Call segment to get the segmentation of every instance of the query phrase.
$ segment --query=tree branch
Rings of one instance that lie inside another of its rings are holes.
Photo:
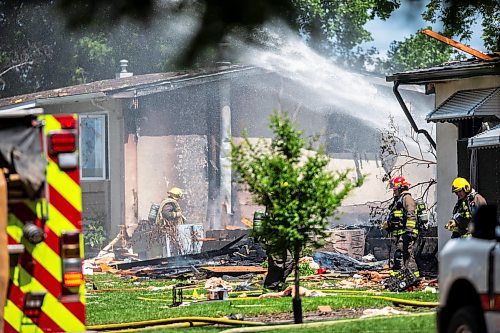
[[[11,70],[28,64],[31,65],[33,64],[33,61],[26,61],[9,67],[0,73],[0,77],[1,77]]]

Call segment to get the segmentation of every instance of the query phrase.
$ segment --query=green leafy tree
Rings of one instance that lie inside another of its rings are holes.
[[[56,0],[26,2],[6,1],[0,0],[0,72],[0,97],[10,96],[100,80],[113,78],[119,70],[119,60],[125,58],[130,61],[129,70],[137,74],[156,72],[175,69],[172,63],[173,54],[182,43],[180,39],[168,33],[168,20],[154,21],[155,25],[150,27],[128,22],[107,26],[83,25],[74,30],[66,30],[64,17],[56,10]],[[107,22],[110,12],[99,12],[101,22]]]
[[[364,68],[366,62],[377,52],[374,48],[365,50],[357,45],[373,40],[371,33],[364,28],[365,24],[376,17],[384,20],[388,18],[392,12],[400,6],[400,2],[396,0],[341,0],[337,1],[317,0],[292,0],[293,4],[297,9],[297,22],[300,33],[307,38],[310,45],[322,53],[333,57],[338,62],[346,66],[359,68],[360,63]]]
[[[358,47],[360,43],[372,41],[371,33],[363,27],[366,23],[376,17],[387,19],[393,11],[400,6],[400,0],[339,0],[335,1],[319,0],[277,0],[273,1],[257,0],[180,0],[169,4],[152,1],[142,1],[126,0],[117,2],[96,0],[60,0],[56,2],[65,14],[68,25],[76,29],[102,22],[110,26],[116,25],[122,18],[131,18],[140,22],[153,22],[155,17],[179,15],[190,9],[190,14],[198,18],[201,23],[187,43],[178,64],[182,66],[191,66],[199,56],[222,41],[230,34],[236,34],[244,38],[252,36],[255,29],[275,18],[282,19],[302,35],[307,38],[312,46],[342,63],[354,67],[374,53],[374,49],[365,50]]]
[[[411,35],[403,41],[393,41],[390,46],[389,50],[387,54],[387,59],[382,59],[378,58],[376,62],[376,71],[385,74],[430,67],[448,62],[457,58],[459,54],[452,47],[419,32],[415,35]]]
[[[275,136],[270,143],[260,139],[257,144],[252,144],[245,133],[243,143],[239,144],[232,142],[232,161],[234,169],[240,177],[238,181],[247,185],[257,204],[264,206],[266,210],[261,223],[253,231],[255,236],[265,242],[268,252],[279,256],[283,254],[283,249],[289,250],[294,261],[295,281],[295,296],[293,300],[295,322],[302,322],[301,302],[299,294],[299,258],[306,247],[320,247],[326,235],[330,217],[334,216],[343,199],[356,187],[362,186],[363,178],[351,180],[348,170],[339,172],[331,172],[326,169],[330,159],[322,150],[312,154],[305,154],[305,149],[312,150],[313,141],[307,145],[302,136],[302,132],[296,129],[286,113],[274,113],[269,124]]]
[[[466,41],[470,39],[473,33],[473,27],[475,22],[482,21],[481,25],[483,30],[482,37],[485,47],[492,52],[500,51],[500,1],[496,0],[430,0],[423,17],[426,21],[434,23],[439,20],[443,25],[443,31],[445,35],[452,38],[457,37],[458,39]]]

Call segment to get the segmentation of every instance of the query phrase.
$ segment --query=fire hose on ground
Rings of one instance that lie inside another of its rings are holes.
[[[326,289],[324,290],[317,290],[323,292],[327,296],[335,296],[345,298],[367,298],[383,300],[391,302],[396,305],[404,305],[420,307],[436,307],[440,304],[437,302],[433,302],[419,301],[399,298],[380,295],[365,295],[369,294],[379,293],[375,291],[361,291],[353,290],[331,289]],[[243,301],[250,300],[257,300],[257,297],[230,297],[229,300],[234,301],[239,300]],[[143,297],[136,297],[139,299],[147,301],[170,301],[167,299],[151,298]],[[341,295],[346,294],[348,295]]]
[[[299,324],[272,325],[253,327],[235,328],[223,331],[223,333],[243,333],[256,332],[275,331],[281,329],[292,329],[295,331],[302,329],[312,328],[329,327],[341,324],[370,320],[385,320],[388,318],[385,316],[379,316],[381,317],[363,318],[343,319],[331,321],[324,321]],[[389,318],[408,317],[417,317],[422,316],[435,315],[435,312],[426,312],[422,313],[401,315],[394,315]]]
[[[222,331],[226,333],[249,332],[257,332],[272,331],[280,329],[298,329],[309,328],[328,327],[353,322],[372,320],[387,319],[386,315],[381,317],[344,319],[329,321],[324,321],[299,324],[278,324],[266,325],[261,322],[255,322],[217,318],[203,317],[184,317],[156,320],[138,322],[104,325],[96,325],[87,327],[88,330],[112,332],[135,332],[154,329],[165,329],[184,328],[205,326],[213,324],[219,324],[237,326],[253,326],[251,327],[240,327]],[[391,318],[408,317],[415,317],[432,315],[436,312],[422,312],[424,313],[396,315],[391,316]]]
[[[264,325],[264,323],[260,322],[227,319],[223,318],[201,317],[178,317],[176,318],[172,318],[160,319],[145,321],[122,323],[87,326],[87,330],[94,331],[103,331],[118,330],[122,331],[128,329],[141,329],[149,326],[164,325],[183,323],[188,323],[188,326],[193,326],[193,324],[217,324],[245,326],[255,326]]]
[[[180,317],[176,318],[172,318],[135,322],[87,326],[87,329],[97,331],[108,331],[132,332],[150,329],[154,326],[157,328],[181,328],[214,324],[245,326],[261,326],[262,331],[270,330],[263,322],[257,322],[207,317]],[[320,292],[327,292],[324,296],[335,296],[343,298],[368,298],[389,301],[397,305],[406,305],[420,307],[436,307],[440,304],[436,302],[425,302],[378,295],[365,295],[368,294],[378,293],[377,291],[361,290],[325,289]],[[300,325],[312,325],[304,327],[318,327],[336,325],[341,323],[364,319],[355,318],[351,319],[311,323]],[[229,301],[238,301],[257,300],[260,298],[254,297],[230,297]],[[261,330],[245,330],[248,328],[237,328],[239,329],[226,331],[229,332],[260,332]],[[138,299],[149,301],[168,301],[167,299],[138,297]],[[280,327],[286,328],[286,325],[272,325],[272,329],[276,329]],[[289,326],[296,328],[302,328],[302,326]],[[235,292],[235,294],[241,294],[246,292]]]

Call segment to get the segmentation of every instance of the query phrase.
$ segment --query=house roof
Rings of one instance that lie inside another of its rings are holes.
[[[470,77],[488,75],[500,75],[500,56],[497,60],[485,61],[474,59],[464,61],[449,63],[439,66],[398,73],[386,76],[386,81],[391,82],[399,81],[402,84],[422,84],[434,82],[454,80]]]
[[[450,97],[434,110],[426,116],[426,120],[429,122],[435,122],[452,121],[475,117],[482,117],[495,116],[500,118],[500,88],[490,88],[488,89],[462,90],[457,92]]]
[[[481,133],[473,137],[468,139],[468,148],[491,148],[500,147],[500,125],[496,126],[491,129]]]
[[[115,79],[111,79],[43,91],[0,99],[0,111],[5,110],[22,109],[50,104],[58,104],[95,98],[108,96],[114,98],[129,98],[147,95],[163,91],[177,89],[185,86],[197,84],[228,78],[237,73],[256,69],[249,66],[232,65],[227,67],[202,70],[146,74]]]

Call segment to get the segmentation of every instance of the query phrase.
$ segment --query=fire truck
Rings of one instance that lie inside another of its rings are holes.
[[[83,246],[82,224],[81,219],[82,204],[78,162],[78,120],[76,115],[54,115],[44,114],[41,108],[0,113],[0,332],[85,332],[85,319],[84,280],[82,272]]]
[[[456,332],[489,333],[500,332],[500,223],[495,205],[486,205],[478,208],[473,220],[473,230],[471,238],[457,238],[448,241],[440,252],[439,269],[440,304],[437,315],[438,332],[443,333]]]

